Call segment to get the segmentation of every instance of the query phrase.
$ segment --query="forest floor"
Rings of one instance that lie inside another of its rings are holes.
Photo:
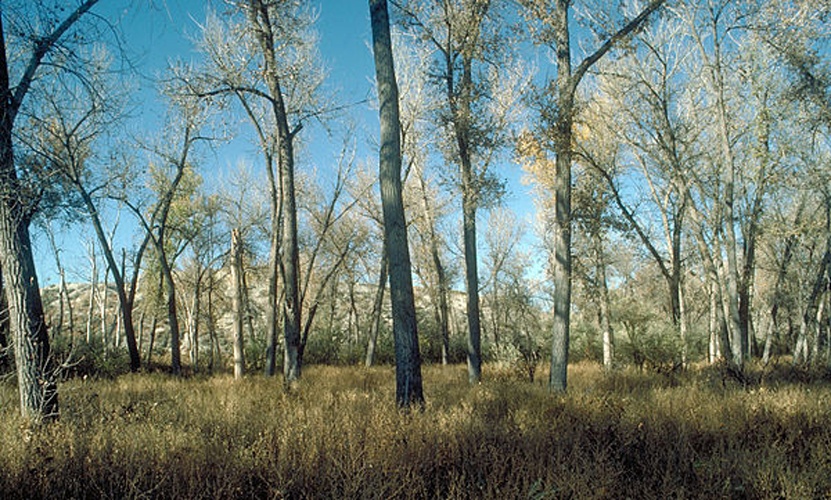
[[[483,384],[469,388],[464,366],[424,366],[425,411],[399,412],[394,405],[394,368],[307,367],[300,385],[288,392],[278,380],[254,376],[238,381],[226,375],[175,378],[159,373],[127,375],[111,379],[70,380],[61,385],[61,416],[58,422],[33,428],[18,416],[16,390],[9,381],[0,386],[0,498],[500,498],[818,498],[831,496],[831,381],[785,367],[755,371],[747,383],[739,383],[716,368],[702,368],[668,376],[625,369],[607,373],[594,363],[570,366],[569,393],[552,395],[541,382],[525,382],[508,371],[486,370]]]

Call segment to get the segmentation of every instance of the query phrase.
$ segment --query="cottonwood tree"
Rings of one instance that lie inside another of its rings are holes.
[[[607,60],[598,65],[594,91],[598,94],[583,110],[579,119],[584,135],[578,142],[577,155],[599,182],[606,184],[610,199],[630,232],[636,236],[656,265],[667,286],[669,318],[680,334],[682,345],[686,347],[687,327],[683,290],[684,267],[683,242],[689,195],[684,182],[695,165],[700,127],[690,121],[686,100],[688,84],[685,63],[689,58],[690,50],[677,19],[665,19],[641,31],[632,42],[632,50],[613,60]],[[627,182],[643,188],[629,190],[622,188]],[[630,182],[635,177],[639,182]]]
[[[70,70],[72,65],[82,63],[83,48],[92,32],[85,32],[79,24],[98,0],[85,0],[64,15],[62,7],[26,2],[4,3],[0,8],[0,122],[0,265],[2,269],[4,289],[9,308],[10,330],[15,350],[21,412],[23,416],[35,420],[58,417],[57,385],[54,379],[48,332],[44,319],[43,307],[32,253],[29,226],[34,208],[31,186],[27,186],[16,163],[14,148],[15,123],[30,90],[41,78]]]
[[[557,70],[556,77],[546,82],[540,98],[541,127],[539,133],[545,139],[544,146],[555,154],[554,256],[553,260],[554,310],[552,351],[549,386],[552,391],[565,391],[567,386],[567,371],[570,322],[572,258],[571,253],[571,175],[576,91],[586,72],[613,48],[642,26],[654,12],[664,4],[664,0],[653,0],[633,16],[625,16],[607,26],[600,38],[598,48],[586,55],[573,69],[571,45],[572,4],[570,0],[521,0],[534,40],[549,48],[554,55]],[[593,13],[599,13],[608,9],[598,9]]]
[[[174,262],[185,246],[173,245],[173,234],[177,228],[170,221],[176,217],[176,201],[183,196],[192,194],[199,179],[195,171],[195,150],[199,143],[213,138],[202,135],[211,110],[202,102],[173,85],[169,85],[164,89],[170,101],[170,114],[158,147],[149,146],[150,160],[148,186],[155,199],[146,207],[141,206],[139,201],[129,198],[125,192],[120,200],[134,215],[144,231],[145,239],[153,249],[164,289],[165,304],[170,338],[172,372],[178,376],[181,372],[181,329],[179,319],[176,287],[174,277]]]
[[[262,0],[232,1],[234,10],[225,25],[216,17],[209,16],[199,48],[207,55],[207,66],[203,71],[182,77],[196,95],[206,99],[229,97],[237,100],[256,132],[256,139],[263,155],[271,193],[272,241],[270,254],[269,299],[267,326],[270,342],[266,373],[274,374],[278,327],[277,304],[278,279],[282,278],[282,316],[284,343],[284,379],[290,384],[301,376],[301,309],[297,211],[295,180],[295,141],[305,119],[320,113],[317,95],[324,75],[317,61],[316,37],[313,27],[315,19],[307,1],[298,0],[270,2]],[[243,21],[235,20],[237,14],[244,17]]]
[[[420,406],[424,404],[418,337],[410,260],[401,184],[401,146],[398,90],[395,73],[387,5],[386,0],[369,0],[369,6],[372,34],[381,127],[379,165],[380,186],[384,220],[385,243],[388,260],[396,360],[396,401],[399,407],[408,408],[414,405]]]
[[[123,84],[108,77],[111,56],[100,48],[83,68],[84,74],[82,82],[59,78],[47,87],[38,90],[38,102],[43,118],[31,119],[27,127],[31,132],[24,140],[40,162],[46,162],[52,181],[63,185],[78,198],[78,208],[70,206],[69,210],[80,212],[76,217],[88,218],[93,227],[100,248],[107,264],[107,272],[113,276],[120,309],[120,324],[123,328],[130,359],[130,369],[135,372],[141,367],[133,320],[133,303],[124,270],[119,264],[112,242],[112,232],[105,225],[106,202],[113,183],[117,183],[122,169],[112,164],[119,161],[117,152],[104,150],[107,136],[117,125],[123,114],[124,94],[116,90],[116,85]]]
[[[434,68],[430,72],[442,102],[438,114],[439,129],[453,140],[440,141],[448,159],[458,166],[458,176],[462,199],[463,237],[467,299],[468,348],[468,374],[471,385],[479,382],[481,375],[481,322],[476,221],[477,210],[489,197],[498,196],[502,185],[488,168],[506,137],[509,124],[506,116],[513,105],[507,88],[500,88],[501,68],[506,62],[506,29],[496,10],[501,10],[503,3],[489,0],[444,0],[432,2],[396,1],[404,26],[411,28],[427,43],[434,54]]]

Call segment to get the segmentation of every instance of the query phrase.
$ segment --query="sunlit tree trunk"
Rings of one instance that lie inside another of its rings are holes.
[[[549,388],[553,391],[564,392],[567,387],[567,370],[569,347],[572,275],[571,234],[572,229],[571,196],[573,123],[575,112],[575,97],[578,85],[588,70],[617,44],[645,23],[649,16],[663,4],[665,0],[653,0],[634,18],[605,40],[598,49],[581,61],[572,72],[569,23],[571,0],[554,0],[553,5],[547,0],[522,0],[523,4],[530,8],[532,16],[544,17],[550,31],[545,31],[553,40],[550,45],[554,48],[557,71],[555,79],[548,83],[548,92],[553,95],[555,108],[548,132],[548,139],[553,146],[555,155],[554,192],[555,199],[552,272],[554,289],[553,295],[552,342]]]
[[[243,268],[242,255],[239,230],[233,229],[231,235],[231,249],[230,253],[231,261],[231,273],[233,289],[233,320],[234,328],[233,332],[234,336],[233,350],[234,362],[234,375],[235,379],[239,379],[243,377],[245,372],[243,322],[244,322],[243,299],[243,287],[242,278]]]

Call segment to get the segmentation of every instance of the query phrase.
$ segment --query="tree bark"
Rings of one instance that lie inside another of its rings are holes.
[[[419,350],[411,267],[401,185],[401,147],[398,88],[396,82],[386,0],[369,0],[369,4],[378,95],[380,107],[379,113],[381,128],[380,140],[379,173],[389,271],[396,361],[396,401],[399,407],[424,406],[421,370],[421,360]]]
[[[292,383],[300,379],[302,366],[301,339],[301,304],[299,298],[299,252],[297,236],[297,212],[294,173],[295,169],[293,143],[294,137],[301,127],[290,130],[274,50],[276,40],[271,21],[268,5],[261,0],[248,0],[248,15],[262,53],[264,65],[263,70],[266,83],[269,90],[278,136],[278,162],[280,174],[283,226],[281,247],[282,253],[281,267],[284,297],[282,310],[284,339],[284,378],[287,383]]]
[[[549,139],[553,144],[555,155],[555,221],[553,241],[555,255],[552,264],[554,290],[553,299],[552,345],[549,387],[551,391],[564,392],[567,387],[567,369],[569,344],[572,265],[571,244],[572,219],[571,214],[571,174],[574,107],[576,90],[585,73],[616,45],[645,23],[649,16],[663,4],[665,0],[653,0],[634,18],[604,41],[596,50],[580,62],[572,73],[569,21],[570,0],[556,0],[552,8],[547,0],[523,0],[524,4],[531,6],[533,13],[550,15],[550,25],[557,66],[557,76],[549,85],[548,92],[554,94],[556,107]]]
[[[238,229],[233,229],[231,235],[231,274],[233,286],[233,299],[234,337],[233,349],[234,363],[234,375],[235,379],[240,379],[244,376],[245,368],[244,351],[243,318],[244,312],[243,287],[242,278],[243,268],[242,255],[240,241],[240,234]]]

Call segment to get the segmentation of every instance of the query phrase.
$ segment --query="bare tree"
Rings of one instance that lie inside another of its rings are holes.
[[[546,83],[544,94],[545,103],[540,107],[543,126],[542,134],[555,154],[555,186],[553,284],[555,289],[552,352],[549,386],[552,391],[565,391],[567,386],[567,372],[570,324],[572,262],[571,247],[572,218],[571,213],[571,177],[574,116],[576,112],[575,99],[578,86],[588,70],[618,44],[624,40],[645,23],[651,14],[660,8],[665,0],[652,0],[634,17],[624,19],[621,27],[613,29],[597,48],[572,68],[570,0],[522,0],[531,29],[538,41],[548,46],[555,56],[557,69],[556,78]]]
[[[215,17],[210,17],[203,32],[202,48],[208,56],[208,68],[199,74],[182,77],[194,93],[205,99],[231,96],[239,102],[254,128],[265,163],[270,189],[272,220],[267,328],[270,341],[265,373],[274,374],[279,319],[277,315],[278,279],[282,284],[282,318],[284,342],[284,377],[288,384],[300,378],[302,365],[301,344],[302,312],[295,178],[295,141],[303,126],[303,120],[319,114],[317,95],[323,75],[316,62],[316,37],[313,30],[314,18],[307,1],[268,2],[261,0],[245,0],[232,3],[238,11],[244,14],[246,21],[223,24]]]

